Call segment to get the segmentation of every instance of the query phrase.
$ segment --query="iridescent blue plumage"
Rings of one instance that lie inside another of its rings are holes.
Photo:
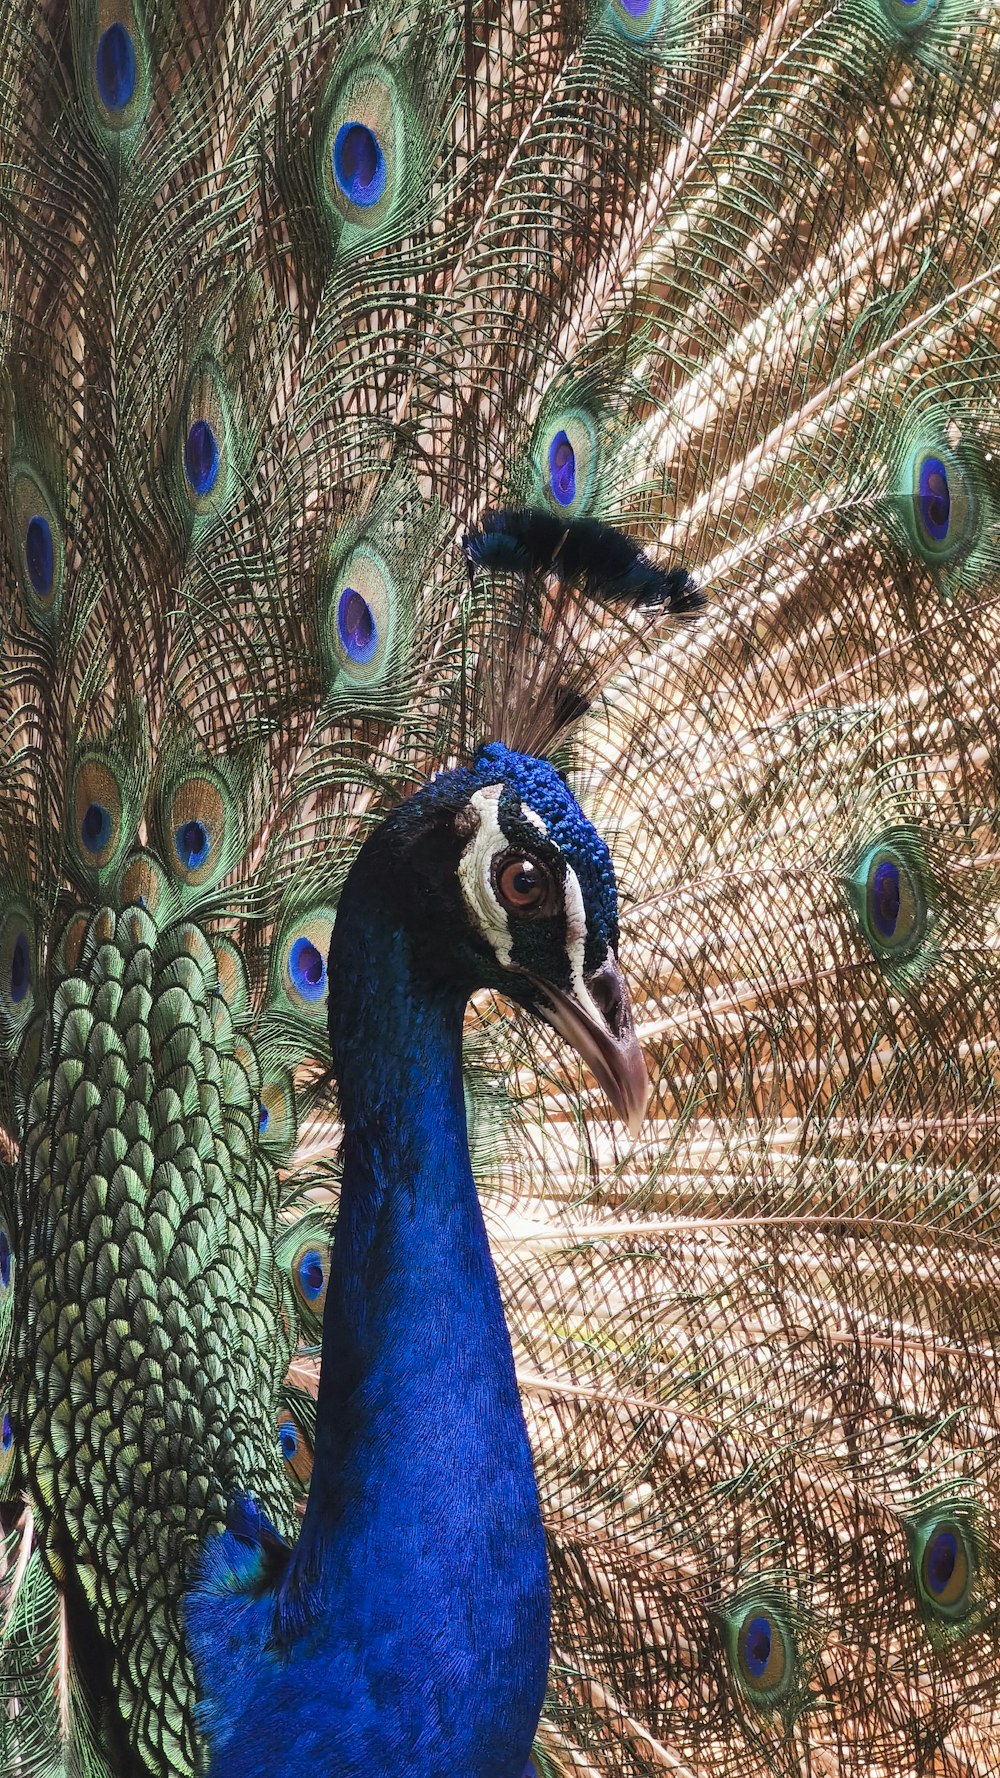
[[[28,572],[34,590],[43,598],[51,591],[54,572],[54,551],[50,526],[42,515],[34,515],[30,520],[26,529],[25,542],[25,555]]]
[[[539,1718],[548,1665],[548,1577],[538,1498],[507,1328],[469,1159],[462,1071],[462,1027],[465,1002],[475,986],[497,985],[546,1017],[563,980],[589,1004],[572,959],[580,951],[585,983],[612,970],[617,927],[614,875],[607,849],[552,766],[495,745],[482,748],[472,768],[444,774],[392,815],[362,849],[343,891],[329,956],[330,1034],[344,1122],[343,1186],[327,1289],[312,1481],[301,1537],[290,1554],[268,1550],[257,1509],[236,1504],[228,1531],[209,1546],[186,1611],[202,1696],[213,1778],[236,1769],[246,1778],[294,1778],[304,1770],[425,1778],[450,1770],[474,1778],[522,1778]],[[307,1248],[298,1267],[306,1291],[324,1286],[322,1255]],[[604,1044],[632,1060],[637,1052],[628,1017]],[[503,869],[513,857],[515,906],[504,914]],[[496,883],[496,933],[477,907]],[[575,888],[579,884],[587,931],[574,928]],[[293,1457],[294,1429],[282,1427],[283,1453]],[[552,902],[531,902],[542,879]]]
[[[382,197],[386,182],[386,167],[384,155],[374,132],[359,122],[349,121],[342,124],[337,132],[332,155],[334,175],[338,185],[349,201],[363,208],[370,207]]]
[[[356,589],[348,587],[340,595],[337,611],[337,622],[340,641],[350,657],[354,660],[363,663],[372,658],[378,645],[378,631],[370,606]]]
[[[95,63],[95,77],[102,102],[111,111],[121,110],[132,98],[135,88],[137,72],[135,49],[132,38],[122,23],[116,20],[103,32],[98,42]]]
[[[189,427],[184,448],[184,467],[189,482],[197,495],[202,496],[211,492],[217,480],[220,461],[219,447],[212,427],[205,420],[197,420]]]

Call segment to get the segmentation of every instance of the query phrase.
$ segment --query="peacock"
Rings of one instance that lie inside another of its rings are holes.
[[[12,0],[0,10],[0,408],[0,1778],[662,1778],[981,1778],[1000,1773],[1000,725],[994,692],[1000,540],[1000,17],[988,0],[514,0]]]

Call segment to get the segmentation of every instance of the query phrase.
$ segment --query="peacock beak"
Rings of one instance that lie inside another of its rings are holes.
[[[576,1049],[608,1096],[614,1108],[625,1123],[633,1140],[639,1135],[645,1116],[650,1089],[645,1061],[635,1031],[627,988],[616,959],[610,951],[605,962],[584,979],[583,993],[568,992],[537,980],[534,984],[547,1003],[540,1009],[553,1027]]]

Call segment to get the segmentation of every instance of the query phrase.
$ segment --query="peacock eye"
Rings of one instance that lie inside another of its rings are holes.
[[[13,1427],[9,1412],[5,1410],[0,1418],[0,1484],[6,1482],[13,1469],[15,1454],[15,1444]]]
[[[972,1607],[976,1569],[975,1544],[968,1528],[957,1517],[934,1518],[919,1528],[911,1540],[912,1553],[921,1603],[934,1617],[954,1621],[968,1615]]]
[[[493,868],[493,884],[498,900],[509,911],[534,917],[549,915],[556,911],[558,900],[556,886],[549,870],[536,860],[522,854],[508,853],[495,860]]]

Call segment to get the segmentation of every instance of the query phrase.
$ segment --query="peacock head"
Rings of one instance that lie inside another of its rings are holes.
[[[617,956],[618,932],[615,874],[608,849],[582,811],[560,774],[547,762],[492,743],[481,748],[472,766],[443,773],[395,811],[361,855],[361,878],[390,898],[393,923],[406,937],[413,975],[429,988],[465,998],[478,988],[494,988],[552,1026],[580,1053],[634,1136],[641,1126],[648,1098],[648,1078]],[[336,932],[331,958],[331,1035],[336,1021]]]

